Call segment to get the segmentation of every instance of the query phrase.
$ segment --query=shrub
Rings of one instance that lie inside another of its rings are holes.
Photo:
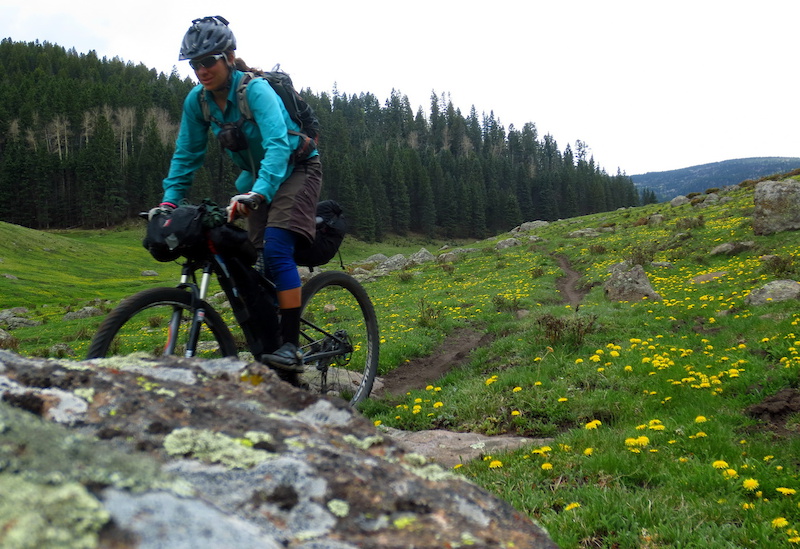
[[[435,327],[439,318],[440,310],[436,308],[426,301],[423,296],[418,302],[419,314],[418,324],[423,327],[428,328]]]
[[[19,349],[20,341],[16,337],[10,336],[0,341],[0,349],[4,349],[13,351],[17,351]]]
[[[636,246],[632,248],[628,255],[622,259],[627,261],[632,265],[646,265],[650,263],[654,260],[657,249],[656,245],[650,244],[648,245]]]
[[[549,313],[537,318],[536,323],[543,329],[543,337],[552,344],[567,344],[576,346],[580,346],[587,335],[595,331],[597,315],[561,317],[557,317]]]
[[[499,294],[492,297],[492,303],[495,308],[498,312],[514,312],[520,308],[519,304],[519,300],[517,297],[509,298]]]
[[[797,274],[798,269],[792,256],[788,256],[784,257],[775,255],[767,258],[763,264],[763,269],[768,273],[777,277],[785,277]]]
[[[607,250],[605,246],[601,244],[591,244],[588,249],[591,254],[596,255],[601,255],[607,252]]]

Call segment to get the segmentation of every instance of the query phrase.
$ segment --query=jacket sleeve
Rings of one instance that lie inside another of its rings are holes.
[[[264,156],[261,160],[257,178],[251,190],[265,196],[267,202],[271,202],[278,188],[288,177],[293,169],[289,162],[290,156],[293,150],[290,144],[290,138],[288,131],[291,121],[278,95],[265,80],[258,79],[251,82],[247,89],[247,99],[254,121],[258,126],[261,136],[261,145],[264,151]]]
[[[172,158],[168,175],[163,181],[164,192],[162,201],[176,204],[185,197],[186,193],[192,182],[194,172],[202,166],[207,146],[207,140],[209,124],[203,117],[199,101],[199,93],[204,93],[201,85],[190,90],[184,102],[180,127],[176,143],[176,149]]]

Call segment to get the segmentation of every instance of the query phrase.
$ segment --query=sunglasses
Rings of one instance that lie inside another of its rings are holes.
[[[189,61],[190,66],[195,70],[199,70],[201,67],[204,68],[209,69],[215,65],[221,59],[225,58],[225,54],[220,53],[218,54],[213,54],[198,60],[193,59]]]

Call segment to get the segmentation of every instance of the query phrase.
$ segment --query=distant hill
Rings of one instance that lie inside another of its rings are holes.
[[[694,166],[670,171],[654,172],[631,176],[635,186],[640,189],[652,189],[660,201],[670,200],[676,196],[683,195],[693,192],[703,192],[709,188],[722,187],[738,184],[743,181],[786,172],[800,168],[800,158],[776,157],[758,157],[752,158],[730,160]]]

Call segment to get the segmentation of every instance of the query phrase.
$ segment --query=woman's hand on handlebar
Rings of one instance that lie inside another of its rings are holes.
[[[152,208],[147,212],[146,217],[149,222],[153,217],[157,215],[169,213],[178,206],[168,202],[163,202],[157,206]]]
[[[236,195],[231,198],[229,205],[227,208],[228,218],[228,222],[232,222],[239,217],[247,217],[251,210],[257,209],[265,201],[265,197],[263,195],[251,191],[246,193]]]

